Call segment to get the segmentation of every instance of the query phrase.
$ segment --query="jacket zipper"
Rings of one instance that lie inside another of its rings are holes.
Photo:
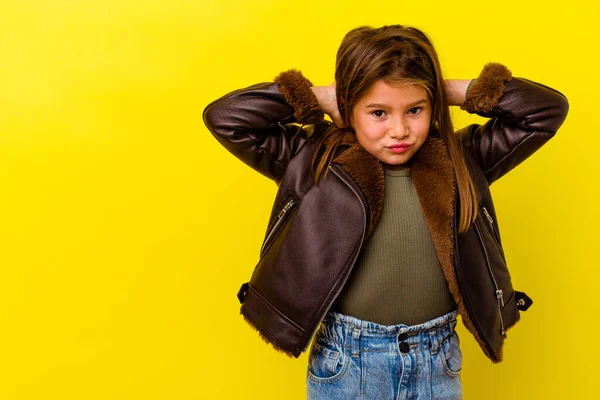
[[[484,213],[489,222],[490,226],[493,226],[493,221],[490,215],[485,207],[483,205],[482,210]]]
[[[506,261],[503,249],[500,245],[500,241],[498,236],[497,236],[493,226],[493,220],[492,218],[485,207],[483,205],[482,210],[486,218],[489,223],[488,226],[492,234],[496,240],[498,249],[499,249],[505,261],[506,263]]]
[[[362,235],[360,240],[360,244],[349,269],[340,286],[337,290],[335,294],[324,309],[325,310],[321,315],[319,321],[316,325],[312,332],[310,337],[312,338],[326,314],[329,309],[343,288],[344,284],[353,268],[362,247],[365,235],[367,228],[367,217],[366,208],[360,196],[352,186],[330,165],[328,168],[341,180],[350,188],[357,197],[361,206],[363,210],[363,230]],[[302,351],[305,351],[310,344],[310,339],[306,346]]]
[[[500,320],[501,326],[501,333],[504,337],[505,332],[502,314],[502,310],[504,306],[503,291],[498,285],[497,281],[490,262],[488,253],[484,242],[478,222],[475,219],[475,227],[478,238],[481,244],[483,249],[486,262],[488,269],[492,278],[495,289],[495,293],[497,300],[498,308],[498,312]]]
[[[272,235],[276,232],[277,228],[283,221],[286,214],[291,208],[295,203],[295,198],[290,198],[292,199],[288,200],[282,209],[279,213],[268,234],[261,248],[260,253],[262,257],[264,251]]]

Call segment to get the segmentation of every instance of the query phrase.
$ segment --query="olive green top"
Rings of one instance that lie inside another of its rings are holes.
[[[422,212],[417,194],[413,185],[409,167],[401,169],[384,168],[385,176],[385,193],[383,210],[376,228],[367,241],[345,286],[331,309],[361,319],[385,325],[405,324],[414,325],[430,320],[454,310],[456,306],[448,287],[427,225]]]

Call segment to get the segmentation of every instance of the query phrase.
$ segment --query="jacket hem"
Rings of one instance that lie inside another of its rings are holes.
[[[280,311],[276,309],[249,283],[248,289],[245,295],[240,311],[245,320],[259,335],[266,343],[271,345],[277,351],[285,354],[289,357],[298,358],[302,352],[300,343],[305,331],[286,317]]]

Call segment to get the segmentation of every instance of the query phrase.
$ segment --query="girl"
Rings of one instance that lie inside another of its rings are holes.
[[[264,340],[289,356],[297,357],[308,348],[307,391],[308,399],[460,399],[462,354],[455,328],[458,316],[492,362],[502,361],[502,345],[506,332],[532,303],[530,297],[513,289],[504,254],[489,185],[526,159],[555,134],[566,117],[569,107],[566,98],[558,91],[524,78],[515,78],[503,64],[487,63],[475,80],[444,80],[434,46],[426,34],[415,28],[397,25],[378,28],[358,27],[345,35],[337,54],[334,84],[317,88],[297,70],[282,71],[272,82],[261,83],[229,93],[207,106],[202,118],[217,140],[243,162],[276,182],[278,189],[258,261],[250,280],[242,285],[238,293],[242,315]],[[453,105],[491,120],[454,131],[448,107]],[[334,123],[323,119],[326,113]]]

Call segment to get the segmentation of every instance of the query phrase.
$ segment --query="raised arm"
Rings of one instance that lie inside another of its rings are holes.
[[[469,149],[485,172],[489,185],[497,180],[522,162],[535,152],[555,134],[566,118],[569,108],[569,103],[565,96],[557,90],[528,79],[513,77],[510,71],[504,65],[497,63],[487,63],[478,77],[470,86],[461,109],[491,119],[482,125],[473,124],[463,128],[456,133]]]
[[[281,179],[289,161],[306,141],[308,136],[307,130],[297,124],[310,125],[322,121],[324,116],[317,99],[311,89],[312,83],[297,70],[291,69],[276,76],[273,82],[260,83],[233,91],[210,103],[203,112],[203,120],[208,129],[225,148],[242,161],[262,174],[277,182]]]

